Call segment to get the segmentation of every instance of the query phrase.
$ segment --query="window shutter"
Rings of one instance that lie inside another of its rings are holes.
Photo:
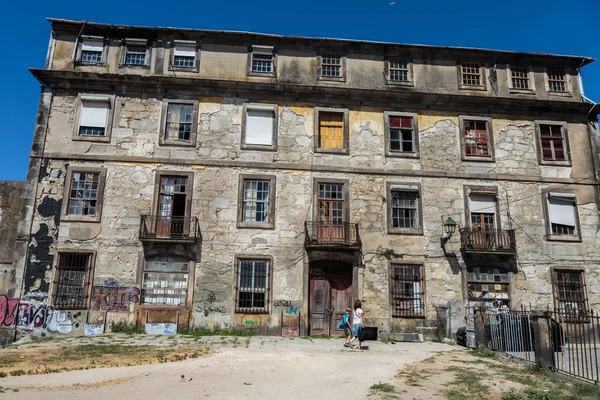
[[[246,123],[245,140],[247,144],[272,145],[273,132],[274,128],[274,122],[275,120],[273,110],[268,110],[247,108]]]
[[[469,196],[470,202],[470,213],[484,213],[495,214],[496,210],[496,202],[495,198],[491,196],[477,195],[472,194]]]
[[[175,56],[194,57],[196,56],[196,48],[192,46],[188,46],[176,45],[174,49],[174,54]]]
[[[82,101],[82,106],[80,120],[80,126],[92,127],[97,127],[106,128],[107,119],[109,108],[109,101],[86,101]]]
[[[343,114],[327,113],[320,113],[319,117],[320,131],[319,133],[320,137],[320,147],[334,149],[344,149],[343,120]]]
[[[89,51],[102,52],[103,50],[104,45],[102,41],[98,41],[84,40],[82,44],[82,50],[85,51]]]
[[[565,196],[548,196],[548,208],[550,221],[551,223],[575,227],[576,226],[575,205],[574,198]]]

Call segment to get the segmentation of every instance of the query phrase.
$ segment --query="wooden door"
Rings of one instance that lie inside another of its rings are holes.
[[[471,213],[471,222],[472,234],[471,238],[473,248],[493,248],[495,244],[495,217],[494,213]]]
[[[319,112],[319,147],[326,149],[344,149],[344,136],[343,132],[344,128],[344,113],[339,113]]]
[[[173,235],[182,235],[184,232],[184,223],[186,212],[187,197],[186,199],[187,177],[175,176],[161,176],[160,181],[160,188],[157,215],[156,228],[156,235],[162,237],[169,237]]]
[[[345,205],[343,191],[344,193],[344,184],[337,184],[321,183],[318,189],[318,220],[319,222],[317,235],[320,242],[327,243],[343,243],[346,239],[345,224],[344,226]]]
[[[330,322],[331,330],[331,334],[335,334],[338,335],[343,333],[343,329],[339,329],[339,322],[347,307],[352,307],[351,288],[352,279],[351,275],[345,275],[341,276],[330,276],[331,297],[332,310],[333,308],[332,317]],[[352,318],[352,313],[349,317]],[[349,323],[352,323],[351,318]]]
[[[329,335],[330,317],[330,283],[326,276],[310,277],[309,297],[310,319],[310,334],[319,335]]]

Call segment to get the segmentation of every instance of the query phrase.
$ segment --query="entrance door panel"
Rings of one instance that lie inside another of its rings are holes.
[[[339,322],[347,307],[351,307],[351,286],[352,278],[349,276],[330,276],[331,296],[331,301],[333,308],[333,314],[330,322],[331,324],[331,332],[337,334],[341,334],[344,330],[339,328]]]
[[[482,249],[495,247],[495,217],[493,213],[472,213],[471,216],[472,237],[471,238],[473,248],[482,248]]]
[[[330,315],[328,311],[329,305],[330,284],[326,277],[311,277],[310,282],[309,295],[310,299],[309,303],[310,311],[310,318],[311,334],[322,334],[329,335]]]

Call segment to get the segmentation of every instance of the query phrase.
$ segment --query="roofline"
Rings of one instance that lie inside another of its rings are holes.
[[[78,25],[86,24],[84,25],[100,28],[117,28],[132,29],[153,30],[170,31],[179,32],[184,31],[198,33],[214,33],[227,34],[252,35],[262,37],[270,37],[280,39],[326,41],[357,44],[382,45],[413,47],[428,49],[486,52],[516,56],[518,55],[543,58],[557,58],[580,62],[579,68],[589,64],[596,59],[586,56],[566,55],[547,53],[538,53],[524,52],[455,46],[442,46],[375,41],[333,38],[301,36],[291,36],[244,31],[180,28],[156,26],[120,25],[99,23],[82,20],[73,20],[47,17],[46,20],[54,26],[55,23]]]

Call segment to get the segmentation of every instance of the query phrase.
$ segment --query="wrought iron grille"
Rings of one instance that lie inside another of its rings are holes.
[[[83,309],[87,308],[89,277],[90,266],[92,255],[91,253],[59,253],[59,261],[55,277],[54,306],[60,309]]]
[[[466,251],[482,251],[503,252],[516,253],[516,243],[514,230],[490,229],[486,229],[460,228],[461,244],[461,250]]]

